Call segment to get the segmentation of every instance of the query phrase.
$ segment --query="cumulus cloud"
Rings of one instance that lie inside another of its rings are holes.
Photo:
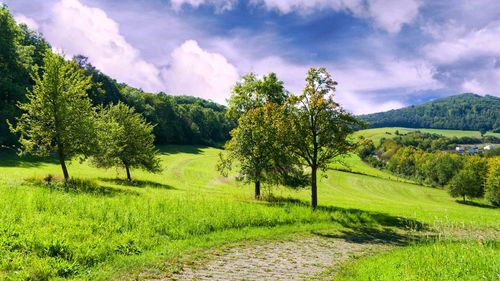
[[[39,27],[39,26],[35,20],[26,16],[22,14],[16,14],[15,13],[14,18],[18,24],[22,23],[26,24],[29,28],[35,31],[38,31]]]
[[[163,78],[172,93],[177,94],[192,95],[207,99],[211,99],[220,103],[224,103],[226,98],[228,98],[232,87],[239,78],[239,75],[236,67],[229,63],[223,55],[206,51],[201,48],[195,40],[188,40],[172,52],[169,67],[163,71]]]
[[[56,48],[61,49],[68,55],[81,54],[87,56],[96,67],[119,81],[128,83],[148,91],[156,91],[164,89],[158,68],[144,60],[138,50],[129,44],[121,34],[117,23],[110,18],[103,10],[87,6],[76,0],[62,0],[53,6],[50,21],[43,26],[43,33],[52,45]]]

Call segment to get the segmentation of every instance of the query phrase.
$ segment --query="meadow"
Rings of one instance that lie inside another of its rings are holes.
[[[382,138],[390,138],[395,136],[396,130],[401,134],[417,131],[428,133],[437,134],[441,135],[445,137],[469,137],[480,138],[481,136],[479,131],[450,130],[437,129],[415,128],[390,127],[386,127],[382,128],[376,128],[368,129],[356,132],[354,136],[360,136],[362,135],[368,139],[372,140],[376,144],[378,144]],[[500,133],[487,132],[484,136],[489,136],[500,137]]]
[[[62,278],[96,280],[133,278],[147,273],[157,277],[176,270],[174,262],[189,252],[243,240],[268,238],[277,239],[292,234],[324,229],[345,230],[348,234],[363,229],[375,232],[390,229],[390,231],[446,230],[498,232],[499,209],[465,205],[456,202],[443,190],[419,186],[370,167],[353,155],[343,160],[351,172],[332,170],[324,174],[319,185],[319,209],[313,213],[309,206],[310,194],[308,189],[292,190],[280,187],[266,187],[264,200],[253,200],[252,186],[235,181],[233,177],[225,178],[216,173],[215,166],[221,150],[207,147],[181,146],[160,147],[163,172],[156,174],[132,170],[133,183],[126,182],[124,171],[117,169],[106,170],[94,168],[87,162],[72,161],[68,168],[74,180],[69,190],[59,183],[60,167],[54,159],[20,159],[11,151],[0,152],[0,268],[0,279],[21,280],[25,279],[44,280]],[[493,249],[498,255],[498,246]]]

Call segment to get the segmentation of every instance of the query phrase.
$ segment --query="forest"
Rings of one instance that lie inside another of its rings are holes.
[[[426,128],[464,130],[472,130],[484,132],[488,131],[499,132],[500,128],[500,98],[492,96],[480,96],[475,94],[468,93],[439,99],[427,103],[389,111],[385,112],[371,114],[360,116],[363,120],[367,121],[370,128],[391,127]]]

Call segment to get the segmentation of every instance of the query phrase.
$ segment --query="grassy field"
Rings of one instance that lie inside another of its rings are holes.
[[[59,183],[46,184],[41,180],[49,174],[61,175],[59,167],[51,158],[36,162],[31,159],[19,159],[11,152],[0,152],[0,279],[24,279],[45,280],[49,278],[102,279],[130,277],[145,271],[160,272],[172,270],[165,261],[174,260],[186,252],[239,240],[282,236],[297,232],[322,229],[395,228],[419,228],[423,225],[433,228],[485,229],[498,231],[499,210],[459,204],[449,197],[445,191],[402,182],[393,176],[369,167],[354,156],[344,159],[350,170],[364,175],[338,171],[328,171],[319,183],[319,210],[313,213],[308,206],[310,190],[291,190],[274,186],[268,201],[255,201],[252,197],[252,187],[218,175],[215,166],[220,150],[212,148],[181,146],[161,147],[163,172],[156,175],[133,170],[134,185],[123,181],[124,172],[120,170],[103,170],[75,161],[69,166],[70,174],[75,180],[75,189],[66,191]]]
[[[336,276],[336,280],[349,281],[374,280],[374,275],[379,281],[392,280],[445,280],[449,281],[462,280],[498,280],[500,273],[500,244],[496,241],[447,242],[439,241],[434,243],[420,244],[398,249],[390,252],[362,259],[346,265],[340,273]]]
[[[473,137],[480,138],[481,136],[479,131],[470,131],[452,130],[430,129],[417,129],[405,128],[391,127],[389,128],[378,128],[368,129],[356,132],[354,136],[360,136],[362,135],[367,138],[372,140],[376,144],[378,144],[381,138],[390,138],[395,136],[395,132],[397,131],[402,134],[414,131],[418,131],[436,134],[442,135],[446,137]],[[489,132],[485,135],[490,136],[500,137],[500,133],[493,133]]]

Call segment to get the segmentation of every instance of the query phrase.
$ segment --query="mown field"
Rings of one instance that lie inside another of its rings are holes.
[[[395,132],[397,131],[401,134],[403,134],[414,131],[419,131],[429,133],[438,134],[447,137],[471,137],[480,138],[481,136],[479,131],[448,130],[436,129],[427,129],[421,128],[415,129],[411,128],[389,127],[384,128],[378,128],[368,129],[356,132],[354,136],[360,136],[362,135],[367,138],[372,140],[376,144],[378,144],[381,138],[390,138],[395,136]],[[487,132],[485,135],[490,136],[500,137],[500,133]]]
[[[13,152],[0,152],[0,279],[19,279],[46,280],[50,278],[90,279],[96,280],[132,278],[148,273],[156,277],[175,269],[170,262],[191,251],[246,239],[279,238],[292,233],[323,229],[347,229],[352,232],[361,229],[392,229],[396,230],[445,229],[499,231],[500,210],[459,204],[444,191],[412,184],[370,167],[354,156],[345,159],[348,169],[359,174],[337,171],[326,172],[319,185],[319,210],[313,213],[309,207],[309,190],[293,190],[277,187],[266,189],[267,200],[257,201],[253,199],[252,186],[219,176],[215,169],[220,150],[213,148],[185,146],[161,147],[163,172],[155,174],[132,170],[133,185],[124,181],[124,172],[120,170],[105,170],[94,168],[86,162],[73,161],[69,167],[70,174],[75,180],[71,189],[67,190],[59,183],[47,183],[42,180],[49,175],[60,176],[60,168],[54,160],[18,159]]]

